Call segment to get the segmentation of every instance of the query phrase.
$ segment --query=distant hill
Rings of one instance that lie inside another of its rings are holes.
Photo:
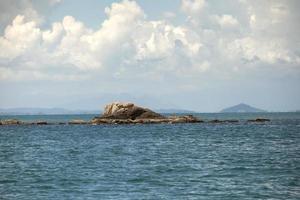
[[[60,114],[64,115],[71,114],[96,114],[98,115],[102,113],[104,111],[100,110],[72,110],[61,108],[13,108],[1,109],[0,107],[0,115],[53,115]],[[162,113],[195,113],[194,111],[182,109],[156,109],[155,112]]]
[[[188,110],[182,109],[155,109],[154,111],[158,113],[195,113],[195,111]]]
[[[97,110],[70,110],[62,108],[10,108],[6,109],[0,109],[0,115],[46,115],[65,114],[100,114],[101,112],[100,110],[96,111]]]
[[[236,113],[253,112],[267,112],[267,111],[257,108],[251,106],[243,103],[237,105],[227,108],[226,108],[220,111],[221,112],[226,113],[230,112],[231,113]]]

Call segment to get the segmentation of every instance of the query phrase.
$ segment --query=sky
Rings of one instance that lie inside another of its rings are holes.
[[[105,104],[113,101],[130,102],[156,109],[163,108],[187,109],[202,112],[217,112],[226,107],[241,103],[245,103],[270,111],[289,111],[300,110],[300,0],[228,0],[224,1],[214,0],[123,0],[119,1],[105,0],[0,0],[0,108],[27,107],[57,107],[71,109],[102,109]]]

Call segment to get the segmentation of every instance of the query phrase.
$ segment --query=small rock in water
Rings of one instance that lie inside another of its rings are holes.
[[[248,120],[248,122],[269,122],[270,120],[271,119],[261,118],[258,118],[254,119]]]
[[[87,122],[83,120],[79,119],[74,119],[76,120],[72,120],[67,124],[87,124]]]
[[[222,123],[225,122],[217,119],[215,119],[208,122],[211,123]]]
[[[46,125],[49,124],[45,121],[38,121],[37,120],[36,125]]]

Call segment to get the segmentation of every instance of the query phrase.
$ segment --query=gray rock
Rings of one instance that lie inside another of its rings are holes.
[[[80,119],[73,119],[75,120],[71,120],[68,124],[76,125],[80,124],[79,125],[83,124],[87,124],[88,122],[85,121]]]
[[[116,103],[112,103],[105,106],[104,112],[102,116],[100,116],[100,118],[105,119],[133,119],[131,120],[140,119],[163,119],[167,117],[165,117],[157,113],[156,113],[149,109],[140,107],[135,105],[132,103],[124,103],[114,102]]]

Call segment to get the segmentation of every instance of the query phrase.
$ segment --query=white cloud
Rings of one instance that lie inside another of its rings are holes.
[[[199,15],[200,13],[204,8],[206,4],[205,0],[182,0],[181,5],[181,9],[186,13],[189,15]]]
[[[57,44],[57,42],[59,42],[64,33],[64,29],[62,24],[60,23],[53,23],[52,26],[52,30],[47,30],[43,32],[42,36],[43,40],[46,45],[49,44]]]
[[[134,38],[135,45],[137,52],[136,57],[138,60],[157,59],[163,59],[167,57],[172,56],[175,52],[179,48],[183,50],[186,56],[192,56],[197,54],[200,49],[202,45],[199,41],[192,37],[190,30],[182,27],[176,27],[162,21],[155,21],[151,22],[145,22],[138,31],[136,36]]]
[[[164,18],[168,19],[172,19],[176,17],[176,14],[173,12],[171,12],[167,11],[163,13]]]
[[[229,43],[228,48],[228,52],[230,56],[239,58],[251,61],[259,60],[268,63],[273,64],[277,62],[283,61],[289,63],[294,62],[298,62],[296,57],[292,55],[292,53],[288,51],[285,47],[284,49],[280,41],[259,41],[250,37],[246,37],[244,38],[235,40],[231,43]]]
[[[284,26],[284,19],[292,19],[288,11],[290,7],[277,4],[265,4],[262,8],[257,8],[252,4],[246,1],[240,2],[245,8],[247,12],[242,12],[231,15],[220,10],[214,12],[212,3],[201,0],[183,0],[181,6],[182,11],[187,14],[187,18],[192,17],[194,21],[202,21],[202,23],[175,25],[168,21],[162,20],[151,21],[146,19],[146,15],[139,5],[134,1],[125,0],[119,3],[114,3],[109,7],[105,8],[106,19],[97,30],[93,30],[71,16],[65,16],[62,21],[53,23],[50,29],[42,29],[37,21],[21,15],[16,16],[12,23],[6,27],[4,34],[0,38],[0,65],[1,79],[13,78],[12,74],[16,71],[16,78],[21,79],[23,73],[26,80],[29,72],[34,71],[36,79],[49,78],[63,80],[63,70],[69,71],[64,75],[68,81],[80,76],[93,75],[97,72],[105,76],[129,77],[138,75],[142,77],[156,76],[160,77],[167,76],[181,77],[186,75],[196,77],[200,74],[210,71],[228,72],[237,70],[236,65],[246,64],[240,61],[265,63],[273,65],[283,62],[295,64],[299,63],[300,58],[296,51],[296,47],[291,44],[289,38],[284,35],[279,27]],[[263,34],[264,26],[268,26],[272,29]],[[53,75],[52,71],[57,71]]]
[[[220,16],[216,16],[216,19],[219,25],[224,28],[228,28],[229,26],[229,28],[237,26],[239,23],[237,19],[230,15],[224,15]]]
[[[53,6],[54,5],[59,4],[63,1],[61,0],[49,0],[49,4]]]
[[[22,68],[26,66],[24,63],[20,63],[15,59],[21,58],[29,63],[27,66],[42,65],[40,64],[48,65],[73,66],[82,70],[97,69],[114,70],[119,71],[118,66],[129,65],[138,65],[138,62],[153,62],[157,59],[166,64],[176,54],[179,48],[182,56],[193,59],[193,56],[197,55],[202,45],[197,36],[191,30],[178,26],[177,27],[163,21],[149,21],[145,20],[145,14],[136,2],[124,0],[122,3],[113,3],[111,7],[104,10],[108,17],[102,24],[99,30],[94,31],[87,28],[83,23],[78,21],[73,16],[66,16],[61,22],[57,22],[52,24],[51,30],[41,30],[34,21],[25,21],[25,16],[17,16],[14,20],[12,24],[7,27],[4,36],[0,38],[0,49],[7,49],[0,54],[2,59],[12,61]],[[48,61],[43,61],[45,57]],[[12,62],[5,64],[8,66]],[[22,36],[27,35],[27,37]]]
[[[26,17],[26,19],[30,20],[31,21],[32,20],[39,24],[43,22],[44,18],[40,15],[33,5],[32,1],[30,0],[12,0],[6,1],[2,0],[4,1],[0,1],[0,27],[2,27],[2,25],[10,23],[17,15],[22,15]]]
[[[0,52],[0,58],[6,58],[10,60],[15,58],[23,53],[27,53],[26,52],[31,50],[37,46],[41,40],[41,32],[39,28],[37,28],[36,23],[33,21],[29,22],[25,22],[24,17],[19,15],[13,20],[12,25],[7,26],[5,30],[4,37],[0,37],[0,48],[2,49]]]

